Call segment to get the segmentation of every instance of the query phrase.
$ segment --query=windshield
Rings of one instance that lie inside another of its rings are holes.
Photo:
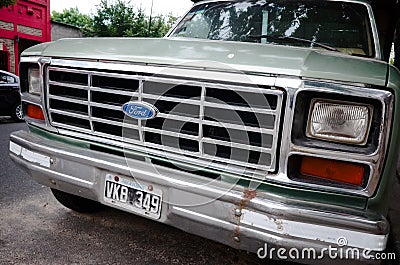
[[[332,47],[336,50],[351,55],[370,57],[375,57],[375,52],[367,6],[357,3],[334,1],[284,1],[280,0],[268,1],[259,0],[259,1],[244,0],[242,1],[223,1],[201,4],[196,6],[187,14],[170,35],[170,37],[199,38],[203,39],[233,41],[266,43],[317,48],[320,49]]]

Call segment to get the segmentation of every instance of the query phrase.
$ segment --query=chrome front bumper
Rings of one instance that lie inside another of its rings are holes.
[[[256,252],[265,245],[301,249],[309,247],[320,249],[330,246],[337,246],[337,241],[341,238],[345,238],[347,247],[380,251],[385,249],[388,237],[389,225],[385,217],[357,210],[352,210],[285,198],[263,192],[251,192],[238,185],[234,186],[223,181],[215,181],[210,185],[210,180],[193,174],[168,168],[137,160],[127,160],[123,157],[98,152],[47,139],[25,131],[18,131],[10,135],[10,155],[12,160],[28,171],[35,180],[44,185],[97,201],[104,204],[104,179],[107,172],[130,177],[132,172],[136,181],[143,185],[153,185],[161,189],[164,197],[169,203],[163,202],[160,222],[168,224],[193,234],[199,235],[245,251]]]

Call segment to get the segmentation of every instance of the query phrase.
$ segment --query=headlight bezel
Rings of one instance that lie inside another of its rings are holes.
[[[29,56],[22,56],[19,65],[20,89],[21,96],[21,100],[24,112],[26,118],[25,120],[28,124],[32,124],[39,127],[44,128],[47,130],[57,131],[50,126],[46,111],[45,100],[45,89],[43,81],[43,73],[44,65],[50,62],[50,58],[43,57]],[[44,119],[34,119],[27,116],[28,106],[30,104],[40,106],[43,112]],[[34,69],[34,74],[35,72],[37,78],[35,87],[36,89],[32,90],[32,83],[30,86],[31,77],[27,78],[29,74],[32,74],[32,70],[28,73],[30,69]]]
[[[351,83],[353,84],[333,83],[323,82],[315,80],[304,80],[298,85],[298,89],[289,90],[289,102],[293,102],[289,106],[291,113],[290,120],[287,124],[291,123],[290,132],[284,132],[283,139],[287,139],[289,143],[283,142],[283,149],[287,149],[287,157],[281,164],[285,169],[289,180],[281,178],[282,182],[301,185],[308,188],[314,188],[349,194],[358,195],[364,197],[371,197],[375,192],[380,180],[392,129],[395,99],[393,92],[383,89],[379,86],[373,86]],[[328,141],[308,137],[305,135],[308,115],[312,98],[322,98],[328,100],[344,101],[357,104],[368,104],[374,107],[368,138],[366,143],[362,146]],[[299,157],[308,156],[328,159],[364,165],[366,170],[364,184],[360,187],[356,187],[341,184],[337,186],[330,183],[309,183],[299,176]]]
[[[343,94],[337,93],[327,93],[327,89],[305,89],[296,94],[296,103],[294,107],[294,111],[291,132],[291,141],[294,145],[309,148],[315,148],[327,150],[368,155],[374,153],[379,146],[381,130],[381,121],[384,109],[382,103],[378,98],[356,96],[349,94],[344,99]],[[317,138],[311,138],[306,135],[307,124],[312,98],[321,98],[328,101],[336,101],[353,104],[363,104],[373,106],[374,110],[371,119],[371,125],[369,129],[369,133],[366,141],[364,145],[356,145],[347,143],[328,141]]]

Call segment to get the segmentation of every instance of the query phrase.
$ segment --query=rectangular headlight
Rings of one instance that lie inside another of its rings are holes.
[[[321,99],[313,99],[311,102],[311,106],[309,114],[307,127],[306,136],[312,138],[316,138],[329,141],[339,142],[358,145],[363,145],[367,142],[368,134],[371,123],[371,119],[373,111],[373,107],[370,105],[346,103],[338,101],[332,101]]]
[[[39,69],[35,68],[29,68],[28,71],[28,79],[29,89],[29,93],[39,95],[41,94],[40,81],[40,76]]]

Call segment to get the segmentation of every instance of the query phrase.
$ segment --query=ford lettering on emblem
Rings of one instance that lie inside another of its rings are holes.
[[[153,119],[158,114],[158,110],[154,106],[150,104],[145,102],[133,101],[134,102],[129,102],[125,103],[122,107],[123,112],[128,116],[135,119]]]

